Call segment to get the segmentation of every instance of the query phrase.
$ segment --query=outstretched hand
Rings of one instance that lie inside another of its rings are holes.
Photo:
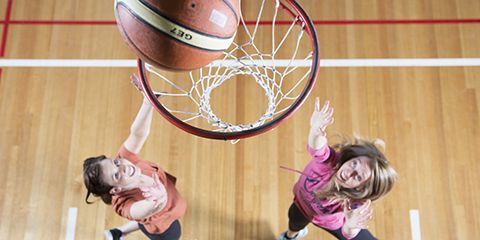
[[[154,185],[149,187],[141,187],[140,189],[142,192],[143,198],[144,196],[147,201],[152,201],[154,204],[154,208],[158,208],[159,210],[163,209],[166,205],[168,200],[168,197],[167,192],[165,187],[160,181],[159,177],[155,172],[152,177],[153,177],[154,181]]]
[[[313,134],[317,136],[320,135],[325,135],[325,131],[326,127],[330,125],[334,122],[333,113],[334,112],[333,108],[329,105],[329,101],[327,100],[324,104],[322,108],[320,110],[320,101],[318,97],[317,97],[315,101],[315,108],[312,114],[310,121],[311,130]]]
[[[130,78],[131,82],[138,91],[143,92],[143,88],[140,82],[140,80],[137,74],[135,73],[130,76]]]
[[[144,100],[148,102],[147,96],[146,95],[143,90],[144,90],[142,84],[141,84],[139,76],[135,73],[130,76],[130,78],[131,82],[137,90],[144,94]],[[153,92],[157,98],[157,99],[160,98],[166,94],[168,93],[166,92],[159,92],[153,91]]]
[[[360,206],[358,208],[352,209],[351,205],[349,202],[344,208],[345,221],[344,225],[349,229],[363,229],[367,228],[368,221],[372,218],[373,210],[374,209],[370,208],[371,204],[371,200],[368,200],[365,202]]]

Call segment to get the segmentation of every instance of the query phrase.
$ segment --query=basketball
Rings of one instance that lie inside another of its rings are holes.
[[[227,49],[233,41],[240,20],[240,0],[177,0],[173,1],[157,0],[115,0],[115,14],[117,25],[124,39],[137,56],[148,63],[163,69],[173,71],[182,71],[198,69],[208,64],[222,55],[223,51]]]

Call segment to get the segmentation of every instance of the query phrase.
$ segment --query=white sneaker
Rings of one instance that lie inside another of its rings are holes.
[[[291,238],[291,240],[298,240],[304,237],[308,234],[308,228],[306,227],[304,228],[298,232],[296,236],[293,238]],[[283,232],[278,238],[277,240],[290,240],[287,238],[286,237],[286,232]]]

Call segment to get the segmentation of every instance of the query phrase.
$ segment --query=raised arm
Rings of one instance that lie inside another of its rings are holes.
[[[326,101],[321,110],[320,107],[320,101],[317,96],[315,103],[315,108],[312,114],[310,121],[310,129],[308,138],[308,142],[309,146],[315,149],[319,149],[323,147],[327,144],[326,132],[325,131],[326,127],[330,125],[334,122],[333,113],[333,108],[329,106],[329,101]]]
[[[143,146],[150,132],[151,122],[152,122],[153,108],[151,104],[145,96],[143,102],[132,124],[130,129],[130,133],[128,137],[124,143],[124,145],[129,151],[133,153],[138,154]],[[131,79],[133,84],[138,84],[138,79],[136,75],[132,75]]]

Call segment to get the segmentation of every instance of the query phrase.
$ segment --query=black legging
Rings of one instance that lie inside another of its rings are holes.
[[[289,230],[294,231],[296,232],[301,230],[307,226],[310,222],[302,213],[298,208],[294,202],[290,207],[288,212],[289,222]],[[353,240],[376,240],[376,239],[368,230],[364,229],[362,229]],[[321,228],[327,231],[338,239],[343,240],[348,240],[343,236],[341,228],[334,230],[330,230],[325,228]]]
[[[148,232],[142,224],[138,224],[140,229],[149,239],[154,240],[177,240],[180,238],[181,234],[181,226],[178,220],[175,220],[170,226],[167,230],[162,233],[158,234],[153,234]]]

